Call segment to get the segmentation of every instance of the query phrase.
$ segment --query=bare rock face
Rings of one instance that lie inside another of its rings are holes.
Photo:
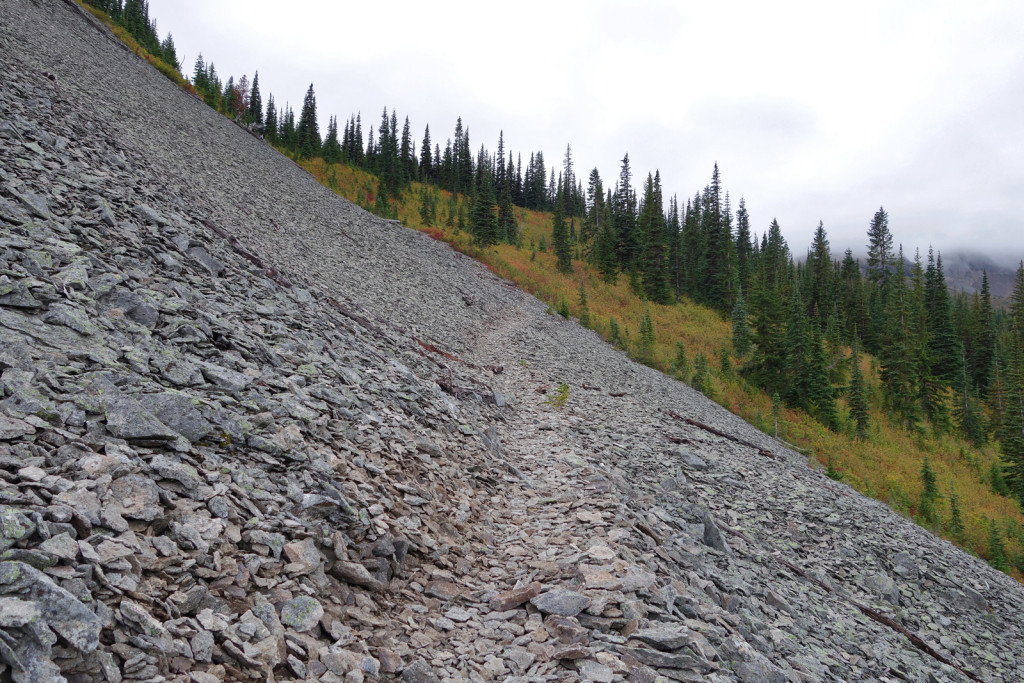
[[[1021,586],[870,500],[808,468],[805,460],[680,384],[638,364],[445,246],[361,211],[321,187],[288,160],[172,84],[121,47],[76,4],[57,0],[5,0],[0,30],[0,473],[0,677],[21,681],[405,680],[618,681],[1023,680]],[[537,388],[565,382],[571,389],[564,411],[545,405]],[[718,433],[675,419],[681,413]]]

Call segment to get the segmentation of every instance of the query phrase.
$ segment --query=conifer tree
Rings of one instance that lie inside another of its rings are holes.
[[[294,147],[300,158],[312,158],[319,156],[321,148],[321,139],[317,122],[316,101],[312,82],[306,93],[295,134],[296,140]]]
[[[936,504],[940,496],[935,473],[931,468],[928,456],[925,454],[922,464],[920,475],[922,487],[918,512],[922,520],[928,524],[934,524],[937,520],[937,515]]]
[[[1005,480],[1015,495],[1024,505],[1024,261],[1016,272],[1014,287],[1011,297],[1010,311],[1006,345],[1005,378],[1005,408],[1002,418],[1000,437],[1000,443],[1005,465]]]
[[[750,350],[751,344],[751,334],[748,319],[748,314],[743,292],[742,285],[737,288],[737,297],[733,308],[731,321],[732,323],[732,340],[733,348],[737,356],[741,358],[745,357]]]
[[[553,219],[552,241],[555,254],[557,258],[557,269],[564,274],[572,271],[571,248],[569,242],[569,235],[565,220],[565,204],[564,197],[560,197],[555,203]]]
[[[745,203],[745,199],[741,196],[736,214],[736,223],[737,227],[736,238],[736,268],[738,289],[745,289],[749,291],[754,267],[749,219],[749,215]]]
[[[855,340],[851,356],[851,374],[847,398],[850,411],[850,416],[855,426],[855,432],[858,439],[866,439],[869,422],[869,414],[866,388],[860,363],[860,357],[858,345]]]
[[[655,303],[666,304],[671,303],[671,293],[668,280],[668,252],[665,240],[665,229],[660,182],[660,174],[652,177],[649,173],[644,186],[644,194],[636,226],[641,245],[641,259],[639,265],[642,277],[643,290],[646,297]]]
[[[638,348],[638,356],[640,361],[646,364],[653,362],[653,355],[656,342],[653,323],[648,309],[641,321],[639,329]]]
[[[951,485],[949,494],[950,506],[950,519],[948,527],[949,533],[956,542],[962,543],[964,538],[966,528],[962,514],[959,497],[955,490]]]
[[[434,173],[430,133],[429,124],[425,128],[425,129],[420,151],[419,170],[421,179],[425,182],[436,182],[436,178]]]
[[[273,95],[272,93],[268,97],[264,127],[264,138],[271,144],[279,144],[279,139],[278,118]]]
[[[254,75],[249,98],[245,119],[247,123],[254,123],[261,126],[264,123],[262,98],[259,86],[258,70]]]
[[[332,116],[329,120],[327,134],[324,140],[321,151],[321,156],[327,164],[337,163],[341,161],[341,146],[338,139],[337,122],[337,118]]]
[[[881,206],[873,217],[868,232],[867,279],[871,286],[868,291],[867,314],[867,325],[864,330],[866,342],[869,350],[876,353],[880,350],[884,334],[884,326],[886,318],[885,309],[890,300],[889,286],[892,281],[903,277],[903,261],[894,262],[894,241],[888,226],[888,215]]]
[[[495,205],[494,188],[489,165],[482,165],[482,175],[481,180],[477,185],[472,204],[470,219],[470,230],[478,244],[485,245],[493,245],[499,241],[497,218],[495,214]]]

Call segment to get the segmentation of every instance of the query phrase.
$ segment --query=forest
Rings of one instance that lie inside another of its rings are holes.
[[[1024,504],[1024,263],[1018,268],[1011,299],[994,301],[986,276],[978,293],[950,292],[938,249],[906,251],[890,229],[888,213],[881,207],[865,217],[866,259],[831,252],[826,226],[819,222],[807,254],[793,254],[776,219],[759,233],[750,223],[745,199],[732,200],[716,163],[706,185],[685,197],[665,192],[659,171],[636,174],[624,153],[615,179],[602,178],[597,168],[580,177],[569,145],[557,164],[549,164],[539,149],[525,154],[508,150],[501,135],[493,152],[482,144],[474,153],[469,128],[460,117],[442,146],[428,125],[414,138],[409,118],[384,108],[376,125],[365,125],[359,112],[341,120],[331,115],[321,136],[314,87],[310,83],[298,113],[269,94],[264,104],[258,76],[222,79],[212,62],[199,55],[188,80],[195,95],[304,165],[313,164],[321,181],[338,190],[340,169],[355,169],[367,177],[352,199],[381,216],[394,217],[414,204],[416,226],[463,236],[479,250],[506,244],[529,253],[579,285],[573,313],[639,359],[676,375],[708,394],[715,393],[710,376],[729,378],[770,398],[777,435],[780,409],[803,413],[830,432],[861,442],[878,440],[883,424],[918,441],[952,439],[975,448],[998,446],[1000,457],[974,473],[996,495]],[[651,310],[695,304],[713,310],[730,331],[723,347],[691,357],[680,339],[669,362],[655,362],[654,343],[667,334],[652,321]],[[963,544],[966,516],[955,488],[942,486],[925,449],[909,514]],[[171,36],[160,42],[144,1],[90,0],[161,60],[179,69]],[[586,272],[610,287],[624,284],[646,312],[633,335],[612,316],[605,323],[590,316]],[[1024,544],[1020,523],[974,520],[985,540],[974,547],[999,569],[1024,571],[1024,551],[1013,558],[1003,544],[1004,537]],[[524,229],[524,217],[544,212],[545,230]],[[552,307],[569,317],[568,297],[561,294]],[[843,476],[828,459],[830,476]]]

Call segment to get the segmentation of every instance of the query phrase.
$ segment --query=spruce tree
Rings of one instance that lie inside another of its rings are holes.
[[[648,309],[641,321],[639,329],[638,350],[638,358],[642,363],[649,364],[653,362],[654,350],[656,342],[653,323]]]
[[[866,439],[869,422],[869,414],[866,388],[861,367],[859,349],[855,340],[851,356],[851,375],[847,398],[850,411],[850,416],[855,426],[856,435],[858,439]]]
[[[246,122],[261,125],[264,123],[262,97],[260,92],[258,70],[254,75],[254,77],[251,88],[246,116]]]
[[[273,95],[271,94],[268,98],[266,109],[266,114],[264,120],[264,138],[271,144],[279,144],[279,127],[278,118]]]
[[[294,146],[300,158],[313,158],[320,155],[321,147],[321,139],[317,122],[316,101],[312,82],[306,93],[295,133],[296,140]]]
[[[929,458],[925,454],[922,464],[920,475],[922,485],[922,489],[918,511],[920,518],[928,524],[934,524],[937,520],[937,515],[936,504],[940,497],[936,476],[930,465]]]
[[[495,204],[494,189],[489,166],[484,166],[481,180],[476,188],[472,203],[469,226],[475,240],[478,244],[486,246],[496,244],[499,239],[497,218],[495,212]]]
[[[1000,444],[1005,464],[1005,479],[1014,494],[1024,505],[1024,261],[1016,272],[1014,288],[1011,297],[1006,346],[1005,376],[1005,406],[1000,433]]]
[[[564,189],[560,189],[555,204],[553,219],[552,240],[554,250],[557,260],[557,268],[559,272],[568,273],[572,271],[572,254],[569,239],[569,234],[565,219],[565,205],[567,200]]]
[[[733,308],[731,321],[732,323],[732,342],[734,351],[739,358],[745,357],[750,350],[751,346],[751,334],[749,325],[747,308],[743,293],[742,285],[737,288],[737,297]]]

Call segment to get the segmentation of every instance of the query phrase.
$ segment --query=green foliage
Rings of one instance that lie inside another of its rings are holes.
[[[650,364],[653,360],[653,355],[656,340],[649,309],[645,314],[640,323],[638,343],[638,360],[646,364]]]
[[[948,526],[948,530],[953,539],[959,543],[963,542],[966,529],[961,509],[960,499],[951,485],[949,496],[950,506],[950,518]]]
[[[922,489],[918,511],[920,518],[929,525],[935,524],[937,520],[936,502],[940,499],[941,495],[938,489],[936,476],[934,472],[931,468],[928,456],[926,455],[923,460],[920,475],[922,485]]]
[[[850,413],[850,417],[855,426],[855,431],[857,439],[866,439],[869,422],[869,413],[866,389],[860,362],[858,348],[855,343],[852,353],[850,383],[848,388],[847,397]]]
[[[826,472],[826,476],[836,481],[841,481],[843,478],[843,474],[835,468],[832,457],[830,455],[828,462]]]
[[[589,328],[591,324],[590,313],[587,304],[587,298],[583,279],[579,282],[578,295],[578,302],[580,310],[579,319],[579,323],[584,327]]]
[[[690,384],[694,389],[707,396],[711,397],[711,371],[707,356],[702,353],[697,353],[694,363],[694,372]]]
[[[566,383],[562,382],[558,386],[555,391],[546,398],[543,402],[545,405],[549,405],[559,411],[563,409],[567,403],[570,397],[570,388]]]
[[[732,338],[733,348],[739,358],[744,358],[750,350],[752,341],[748,318],[748,314],[745,300],[743,296],[742,289],[737,292],[737,298],[732,311]]]
[[[994,521],[988,519],[989,531],[989,544],[987,561],[993,568],[1006,573],[1010,567],[1005,543]]]
[[[558,304],[557,309],[558,314],[567,319],[570,317],[570,310],[568,301],[564,297],[560,297]]]
[[[672,364],[672,368],[677,378],[686,383],[689,379],[689,366],[685,350],[685,346],[683,340],[677,340],[675,347],[675,356]]]
[[[613,345],[621,348],[624,344],[620,327],[614,317],[609,317],[609,342]]]

